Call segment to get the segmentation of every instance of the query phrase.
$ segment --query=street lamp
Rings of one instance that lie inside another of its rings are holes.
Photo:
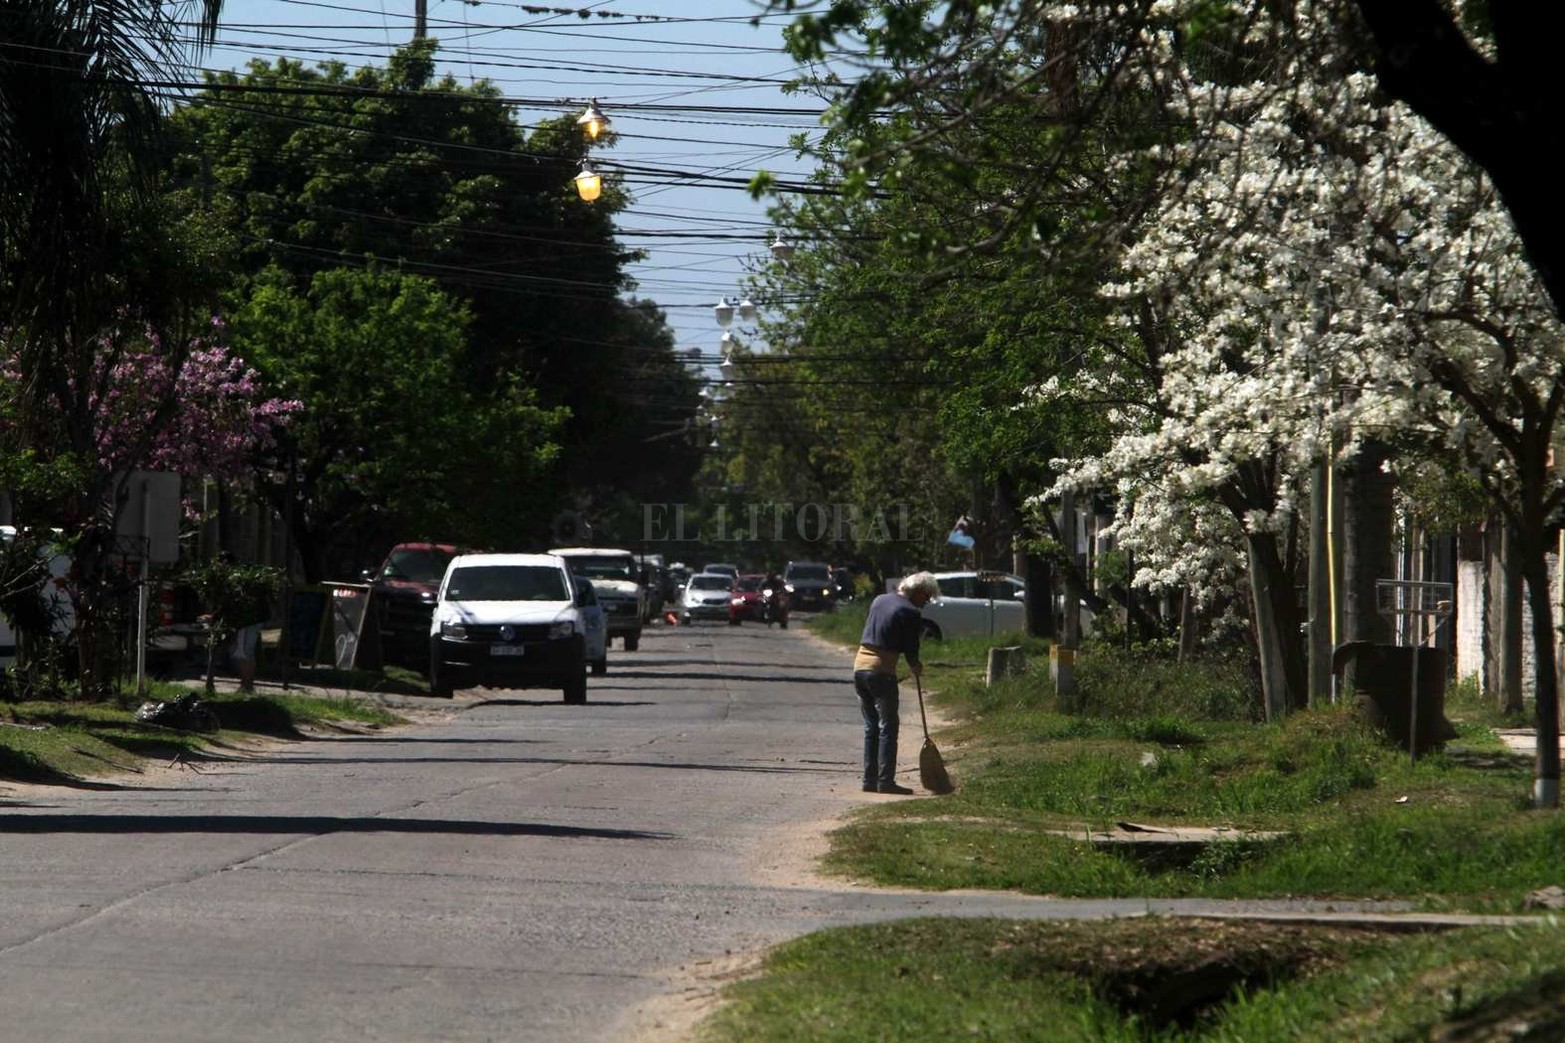
[[[735,306],[729,302],[726,297],[721,297],[714,309],[715,318],[719,327],[726,329],[731,323],[735,313]]]
[[[774,234],[769,248],[774,258],[780,261],[785,261],[792,257],[795,252],[795,246],[780,235]]]
[[[580,198],[585,202],[591,202],[599,198],[602,188],[602,180],[600,175],[584,162],[581,172],[573,179]]]
[[[577,120],[577,125],[581,127],[589,140],[595,141],[610,122],[598,107],[597,100],[592,98],[585,110]]]

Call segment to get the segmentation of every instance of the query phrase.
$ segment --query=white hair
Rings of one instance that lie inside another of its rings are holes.
[[[938,584],[933,574],[928,572],[917,572],[903,578],[898,584],[897,591],[904,596],[910,596],[917,591],[923,591],[931,598],[939,597],[939,589]]]

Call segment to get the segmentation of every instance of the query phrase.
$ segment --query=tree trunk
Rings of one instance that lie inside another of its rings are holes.
[[[1390,643],[1394,638],[1392,622],[1378,611],[1376,580],[1393,578],[1394,481],[1382,467],[1392,454],[1387,444],[1367,440],[1340,471],[1344,487],[1343,606],[1343,643],[1359,641]]]
[[[1329,463],[1323,459],[1313,465],[1311,480],[1308,573],[1307,687],[1310,701],[1318,705],[1328,703],[1332,694],[1332,622],[1333,606],[1330,585],[1330,561],[1327,500],[1330,495]]]
[[[1081,586],[1076,559],[1077,535],[1077,518],[1074,495],[1068,492],[1063,494],[1061,504],[1062,518],[1060,535],[1066,561],[1064,588],[1064,608],[1060,639],[1061,646],[1068,649],[1076,649],[1080,646],[1081,626]]]
[[[1524,711],[1522,672],[1522,647],[1523,643],[1522,608],[1523,584],[1520,571],[1519,541],[1514,525],[1502,517],[1493,520],[1486,528],[1484,541],[1488,595],[1485,600],[1484,680],[1488,694],[1494,697],[1505,712],[1519,714]]]
[[[1533,640],[1535,645],[1535,702],[1537,739],[1534,791],[1534,806],[1541,808],[1556,808],[1559,802],[1560,760],[1560,733],[1558,709],[1558,685],[1552,595],[1545,553],[1542,523],[1530,525],[1524,539],[1524,572],[1532,617]]]
[[[1298,612],[1292,578],[1284,569],[1275,534],[1254,532],[1247,537],[1256,637],[1266,719],[1280,722],[1290,711],[1307,706],[1303,649],[1300,641]]]
[[[1053,641],[1056,637],[1053,608],[1054,588],[1051,572],[1047,562],[1034,553],[1025,553],[1026,610],[1027,631],[1030,636],[1045,638]]]
[[[1197,649],[1199,640],[1198,625],[1198,615],[1194,589],[1187,586],[1182,590],[1180,597],[1179,662],[1187,662],[1193,658]]]

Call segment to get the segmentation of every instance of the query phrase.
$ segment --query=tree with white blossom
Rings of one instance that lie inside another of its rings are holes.
[[[1535,802],[1552,807],[1558,800],[1558,736],[1552,603],[1546,561],[1548,517],[1562,500],[1561,484],[1547,468],[1548,448],[1565,394],[1565,334],[1488,179],[1422,119],[1384,97],[1340,41],[1344,4],[1298,4],[1291,21],[1250,27],[1291,42],[1273,77],[1246,86],[1207,82],[1172,62],[1164,74],[1180,78],[1175,96],[1200,132],[1179,150],[1185,174],[1124,256],[1125,279],[1106,290],[1132,307],[1153,301],[1162,316],[1156,383],[1145,401],[1124,415],[1125,432],[1106,455],[1076,464],[1064,484],[1116,487],[1121,492],[1123,536],[1142,545],[1143,583],[1155,579],[1158,544],[1171,560],[1183,545],[1160,541],[1155,530],[1187,500],[1220,503],[1244,531],[1268,709],[1300,704],[1294,590],[1283,553],[1300,523],[1300,491],[1309,465],[1366,437],[1392,438],[1443,453],[1478,477],[1493,504],[1519,532],[1538,657],[1539,752]]]

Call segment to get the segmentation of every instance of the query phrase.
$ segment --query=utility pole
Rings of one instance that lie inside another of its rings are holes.
[[[414,40],[420,40],[425,38],[427,34],[427,0],[415,0],[415,22],[413,36]]]

